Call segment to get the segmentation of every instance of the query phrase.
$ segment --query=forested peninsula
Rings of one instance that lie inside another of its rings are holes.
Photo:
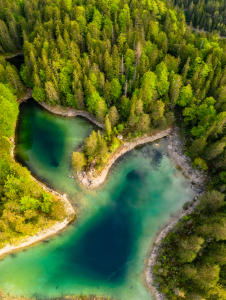
[[[7,252],[19,247],[28,245],[49,235],[65,226],[73,217],[73,209],[68,209],[57,193],[53,193],[42,184],[37,184],[36,180],[31,178],[30,172],[15,161],[13,153],[15,128],[17,119],[19,112],[17,98],[23,95],[25,91],[25,87],[22,83],[15,67],[11,66],[2,58],[0,58],[0,106],[1,110],[0,123],[0,190],[1,200],[0,209],[1,213],[0,222],[0,254]]]
[[[183,218],[174,229],[166,236],[153,269],[155,276],[155,284],[167,299],[226,299],[226,284],[225,280],[226,264],[226,205],[225,201],[226,183],[226,137],[225,132],[226,110],[226,41],[214,33],[194,32],[186,26],[185,14],[189,14],[197,23],[192,8],[187,12],[177,6],[171,0],[107,0],[32,0],[11,1],[0,0],[0,52],[3,57],[23,50],[25,62],[20,71],[20,78],[14,68],[1,59],[0,64],[1,100],[0,104],[2,109],[0,126],[1,130],[1,211],[0,223],[2,247],[17,236],[35,233],[38,227],[58,218],[59,204],[50,195],[39,190],[30,179],[28,171],[12,161],[9,154],[11,145],[9,139],[14,133],[14,128],[18,112],[16,97],[24,93],[24,86],[32,88],[34,99],[39,102],[87,111],[105,125],[103,131],[93,132],[86,140],[81,150],[73,153],[72,161],[75,171],[86,171],[93,167],[97,170],[102,170],[113,153],[118,149],[125,139],[129,141],[156,130],[163,130],[176,122],[180,126],[184,141],[185,154],[190,157],[192,165],[207,176],[207,191],[192,214]],[[224,25],[210,25],[210,20],[204,29],[210,30],[217,29],[224,35]],[[211,12],[212,2],[206,0],[203,4],[204,9]]]

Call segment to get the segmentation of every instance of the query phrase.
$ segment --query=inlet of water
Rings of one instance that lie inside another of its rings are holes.
[[[6,59],[6,61],[13,65],[17,68],[17,69],[19,73],[21,66],[24,62],[24,56],[23,54],[19,54],[19,55],[14,56]]]
[[[66,176],[73,173],[70,164],[71,153],[82,144],[86,136],[95,128],[83,118],[69,118],[53,115],[39,107],[35,102],[30,100],[21,105],[20,117],[17,130],[17,141],[16,154],[19,161],[30,169],[33,174],[57,191],[67,193],[76,209],[78,217],[76,221],[64,231],[49,239],[47,243],[42,242],[23,251],[16,252],[16,256],[7,256],[0,263],[0,287],[4,292],[16,297],[33,297],[37,299],[55,298],[67,295],[102,295],[120,300],[142,300],[153,299],[145,285],[144,272],[150,247],[158,231],[167,224],[172,216],[178,213],[184,203],[192,198],[193,194],[188,181],[175,169],[175,165],[167,150],[167,139],[163,139],[158,143],[149,144],[134,150],[119,160],[113,167],[104,185],[97,190],[87,191],[74,180]],[[177,178],[174,173],[179,173]]]

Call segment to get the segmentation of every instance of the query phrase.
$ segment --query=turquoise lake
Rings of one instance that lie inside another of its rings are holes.
[[[99,188],[95,190],[87,190],[78,184],[76,180],[66,177],[74,174],[71,168],[70,157],[73,151],[81,146],[84,140],[96,127],[82,118],[69,118],[54,115],[44,110],[32,100],[20,105],[20,116],[17,128],[17,141],[16,152],[17,160],[27,167],[33,174],[47,185],[60,192],[67,194],[77,212],[77,219],[68,227],[54,236],[29,248],[17,252],[13,255],[9,255],[0,261],[0,289],[11,296],[38,299],[48,299],[63,298],[67,295],[93,295],[111,297],[117,300],[152,300],[153,297],[145,285],[144,273],[146,269],[148,254],[151,249],[151,245],[156,235],[181,208],[186,201],[191,200],[194,194],[190,187],[190,183],[175,167],[175,163],[171,158],[168,151],[166,138],[133,150],[122,158],[113,166],[105,183]]]

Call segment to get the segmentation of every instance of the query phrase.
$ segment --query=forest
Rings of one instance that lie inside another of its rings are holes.
[[[186,21],[193,26],[198,29],[203,29],[207,31],[216,31],[221,35],[225,37],[226,35],[226,1],[206,0],[200,1],[194,0],[196,1],[188,0],[174,0],[173,3],[183,9],[184,9],[186,17]]]
[[[82,152],[73,152],[72,163],[76,171],[86,169],[94,160],[97,166],[103,165],[107,158],[120,146],[119,134],[128,139],[132,139],[154,130],[161,130],[175,123],[181,127],[186,141],[186,153],[192,160],[192,165],[208,175],[207,192],[193,214],[182,219],[173,231],[165,239],[155,267],[155,282],[161,292],[165,293],[167,299],[226,299],[226,284],[225,280],[226,268],[226,205],[225,201],[226,181],[226,42],[215,33],[193,32],[186,22],[211,31],[216,29],[224,34],[224,24],[218,28],[217,21],[211,23],[205,15],[207,11],[215,21],[214,14],[223,16],[223,10],[211,9],[216,2],[206,1],[202,3],[205,25],[201,25],[202,17],[197,18],[194,6],[188,1],[184,1],[185,15],[179,2],[152,0],[31,0],[0,0],[0,51],[2,55],[23,50],[25,62],[20,71],[20,78],[16,73],[15,69],[2,60],[0,65],[1,79],[10,96],[0,98],[2,107],[12,107],[11,118],[5,113],[1,136],[3,142],[1,176],[1,212],[2,228],[6,228],[5,241],[11,223],[27,224],[23,228],[28,229],[30,222],[43,221],[46,214],[42,209],[43,195],[31,188],[15,193],[13,189],[22,175],[13,171],[11,165],[28,175],[27,171],[11,161],[9,138],[12,134],[18,111],[14,94],[23,89],[22,80],[25,85],[33,89],[33,96],[36,101],[44,101],[49,104],[67,106],[82,110],[86,110],[106,126],[103,132],[93,132],[85,141]],[[32,196],[33,210],[17,198],[27,200],[28,195]],[[7,214],[13,214],[12,222],[3,218]],[[224,1],[215,7],[223,7]]]

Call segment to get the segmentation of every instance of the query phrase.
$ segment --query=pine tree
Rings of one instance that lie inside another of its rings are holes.
[[[98,154],[100,158],[103,158],[105,154],[106,154],[108,150],[106,142],[103,138],[100,133],[100,132],[99,130],[97,134],[98,140]]]
[[[119,115],[116,107],[114,106],[113,106],[109,109],[108,114],[108,116],[112,126],[114,126],[118,123],[120,115],[119,117]]]
[[[16,52],[16,47],[11,37],[10,38],[9,32],[7,26],[4,21],[0,20],[0,42],[3,47],[3,50],[6,52]]]
[[[86,164],[86,160],[84,154],[81,152],[73,152],[71,160],[72,160],[72,165],[73,169],[77,172],[78,171],[84,170],[83,169]]]
[[[110,136],[111,134],[112,129],[111,128],[111,122],[110,122],[108,114],[105,116],[105,132],[107,136]]]
[[[90,136],[86,138],[84,145],[84,151],[86,155],[90,156],[94,156],[95,152],[96,153],[98,145],[98,141],[96,132],[94,131],[93,130]]]
[[[181,73],[184,80],[187,78],[188,72],[190,68],[190,64],[189,66],[190,62],[190,57],[188,57],[186,62],[182,70],[182,73]]]
[[[137,122],[136,127],[138,131],[145,132],[149,131],[150,127],[150,116],[147,114],[142,114],[139,119],[139,122]]]
[[[181,76],[179,75],[174,75],[173,80],[171,82],[169,91],[170,97],[170,104],[173,109],[174,107],[177,103],[177,101],[179,97],[180,91],[182,84]]]

